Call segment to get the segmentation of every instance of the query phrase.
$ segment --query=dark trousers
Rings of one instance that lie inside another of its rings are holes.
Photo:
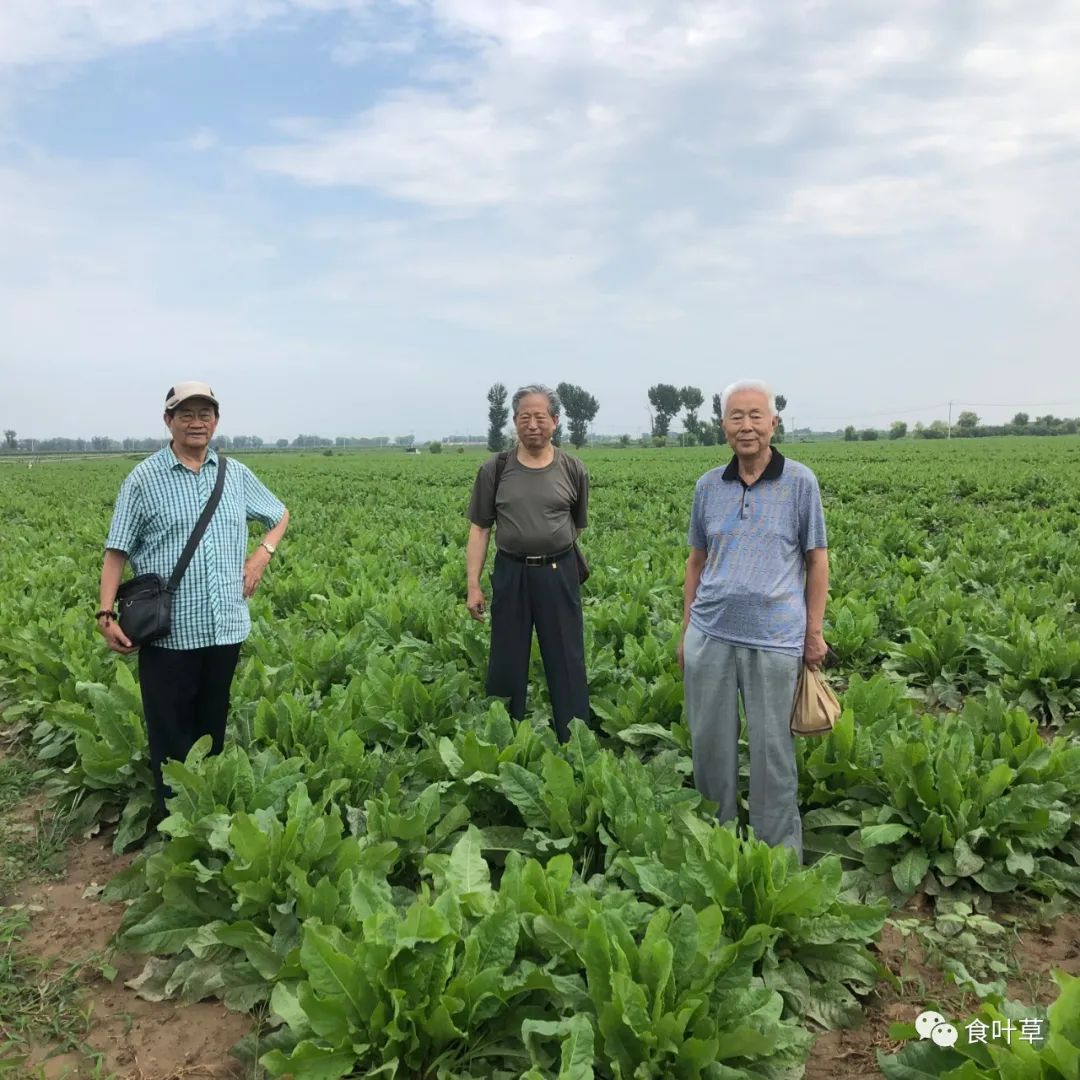
[[[538,565],[527,565],[496,553],[492,576],[491,641],[487,685],[488,694],[509,698],[510,715],[520,721],[525,713],[532,633],[535,626],[543,661],[552,707],[556,734],[561,743],[569,738],[569,721],[575,717],[589,722],[589,705],[584,653],[582,609],[576,563],[572,552],[558,560]]]
[[[140,648],[138,661],[144,716],[147,728],[150,757],[156,786],[158,809],[164,811],[164,800],[173,794],[162,779],[161,766],[165,760],[184,760],[194,743],[204,735],[210,734],[213,744],[212,753],[219,754],[223,746],[231,684],[241,648],[240,644],[185,650],[166,649],[147,644]]]

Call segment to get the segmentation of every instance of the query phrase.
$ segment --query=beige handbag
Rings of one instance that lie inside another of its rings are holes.
[[[842,712],[842,706],[823,676],[820,669],[811,669],[804,664],[797,684],[790,724],[791,733],[798,735],[821,735],[829,733]]]

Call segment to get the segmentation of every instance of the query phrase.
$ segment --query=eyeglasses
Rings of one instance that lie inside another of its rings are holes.
[[[174,419],[183,424],[191,424],[195,422],[209,423],[214,419],[216,414],[210,409],[202,409],[197,412],[186,410],[179,410],[174,413]]]

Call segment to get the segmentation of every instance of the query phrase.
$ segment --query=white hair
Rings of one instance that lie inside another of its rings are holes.
[[[547,397],[549,414],[554,419],[558,416],[561,410],[561,402],[557,392],[543,384],[529,384],[518,389],[512,397],[512,415],[516,417],[521,400],[526,396],[535,395],[543,395]]]
[[[742,391],[753,391],[762,393],[766,397],[770,416],[778,416],[775,396],[769,384],[760,380],[739,380],[728,385],[721,393],[721,416],[726,417],[728,400],[732,394]]]

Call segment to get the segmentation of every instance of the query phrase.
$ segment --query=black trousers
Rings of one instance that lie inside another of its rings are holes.
[[[554,562],[530,566],[496,553],[492,576],[491,641],[487,685],[488,694],[509,698],[510,715],[520,721],[525,713],[532,634],[535,627],[543,661],[552,706],[555,730],[560,743],[568,740],[570,720],[575,717],[589,722],[589,706],[584,651],[582,610],[575,558],[572,552]]]
[[[173,794],[162,779],[161,766],[165,760],[184,760],[194,743],[205,734],[212,737],[214,755],[220,753],[223,746],[231,685],[241,646],[235,644],[187,650],[177,650],[145,645],[139,649],[139,676],[151,761],[156,787],[158,809],[164,811],[164,800]]]

